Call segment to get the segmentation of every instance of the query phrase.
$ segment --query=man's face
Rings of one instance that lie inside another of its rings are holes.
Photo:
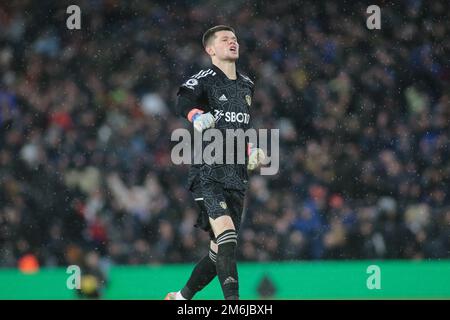
[[[239,57],[239,45],[236,37],[234,33],[230,31],[223,30],[216,32],[213,41],[211,41],[210,45],[206,47],[207,52],[211,55],[215,55],[218,59],[223,60],[227,60],[236,61]]]

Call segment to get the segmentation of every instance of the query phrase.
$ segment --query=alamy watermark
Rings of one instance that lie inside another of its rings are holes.
[[[366,285],[369,290],[375,290],[373,289],[380,290],[381,288],[381,270],[379,266],[377,265],[371,265],[367,267],[366,272],[366,273],[371,275],[366,279]]]
[[[202,132],[194,130],[193,139],[191,132],[183,128],[173,130],[170,141],[179,142],[172,148],[171,157],[172,162],[177,165],[182,164],[245,164],[247,155],[251,152],[252,145],[262,150],[265,155],[260,161],[261,167],[260,171],[261,175],[274,175],[278,173],[279,167],[279,129],[249,129],[245,131],[242,129],[229,129],[221,130],[212,128]],[[270,132],[270,144],[268,140]]]
[[[377,29],[381,29],[381,10],[379,6],[375,5],[371,5],[367,8],[366,13],[371,14],[367,19],[366,21],[366,25],[369,30]]]
[[[66,19],[66,25],[69,30],[81,30],[81,8],[77,5],[71,5],[66,8],[66,13],[71,15]],[[371,5],[366,8],[366,13],[371,15],[366,19],[366,25],[369,30],[377,29],[381,29],[381,10],[379,6],[375,5]]]
[[[66,273],[70,275],[67,277],[66,284],[67,289],[72,290],[81,288],[81,270],[79,266],[77,265],[71,265],[67,267],[66,272]]]
[[[71,5],[67,7],[66,12],[66,13],[71,15],[66,19],[66,25],[69,30],[74,30],[72,29],[80,30],[81,28],[81,10],[79,6],[77,5]]]

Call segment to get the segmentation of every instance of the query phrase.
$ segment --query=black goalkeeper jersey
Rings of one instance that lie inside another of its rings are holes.
[[[208,69],[202,70],[192,76],[181,85],[178,91],[178,96],[183,98],[190,103],[179,104],[179,114],[186,118],[191,110],[195,108],[205,112],[209,112],[215,117],[215,128],[223,132],[224,144],[225,142],[225,129],[242,129],[245,131],[251,127],[251,119],[250,114],[254,88],[254,83],[246,76],[237,71],[237,80],[230,80],[217,66],[213,65]],[[216,164],[210,165],[204,164],[198,165],[192,164],[189,175],[189,185],[191,186],[197,176],[207,175],[209,179],[212,179],[224,185],[224,188],[231,189],[246,189],[248,176],[245,164],[226,164],[224,160],[224,164]]]

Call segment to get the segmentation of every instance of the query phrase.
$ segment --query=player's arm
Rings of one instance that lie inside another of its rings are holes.
[[[178,92],[177,111],[178,114],[193,123],[194,128],[199,131],[202,131],[208,128],[214,127],[215,123],[214,117],[208,110],[207,96],[203,84],[193,77],[181,85]]]

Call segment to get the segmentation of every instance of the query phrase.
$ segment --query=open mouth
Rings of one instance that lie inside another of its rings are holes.
[[[232,47],[231,46],[230,51],[235,52],[237,52],[237,48],[236,47]]]

